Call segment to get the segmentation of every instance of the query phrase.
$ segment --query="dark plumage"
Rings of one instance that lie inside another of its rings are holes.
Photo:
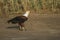
[[[8,19],[8,23],[16,24],[17,23],[25,23],[23,22],[27,21],[28,18],[24,16],[18,16],[16,17],[9,20]]]

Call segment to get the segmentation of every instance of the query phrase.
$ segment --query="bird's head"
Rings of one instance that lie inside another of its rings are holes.
[[[26,13],[22,16],[28,17],[28,16],[30,12],[31,11],[26,11]]]

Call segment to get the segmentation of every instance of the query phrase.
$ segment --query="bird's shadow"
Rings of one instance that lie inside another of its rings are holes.
[[[19,26],[10,26],[8,27],[6,28],[8,29],[19,29]]]

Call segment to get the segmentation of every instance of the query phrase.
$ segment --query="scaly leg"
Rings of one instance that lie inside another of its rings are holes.
[[[19,27],[20,25],[19,30],[23,31],[24,29],[25,31],[24,23],[19,23]]]

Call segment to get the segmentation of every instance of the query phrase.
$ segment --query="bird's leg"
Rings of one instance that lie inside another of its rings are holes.
[[[25,30],[24,23],[21,23],[21,31]]]
[[[21,30],[21,26],[19,26],[19,30]]]
[[[19,30],[21,30],[21,23],[18,23]]]
[[[25,31],[24,23],[19,23],[19,30],[23,31],[24,29]]]

